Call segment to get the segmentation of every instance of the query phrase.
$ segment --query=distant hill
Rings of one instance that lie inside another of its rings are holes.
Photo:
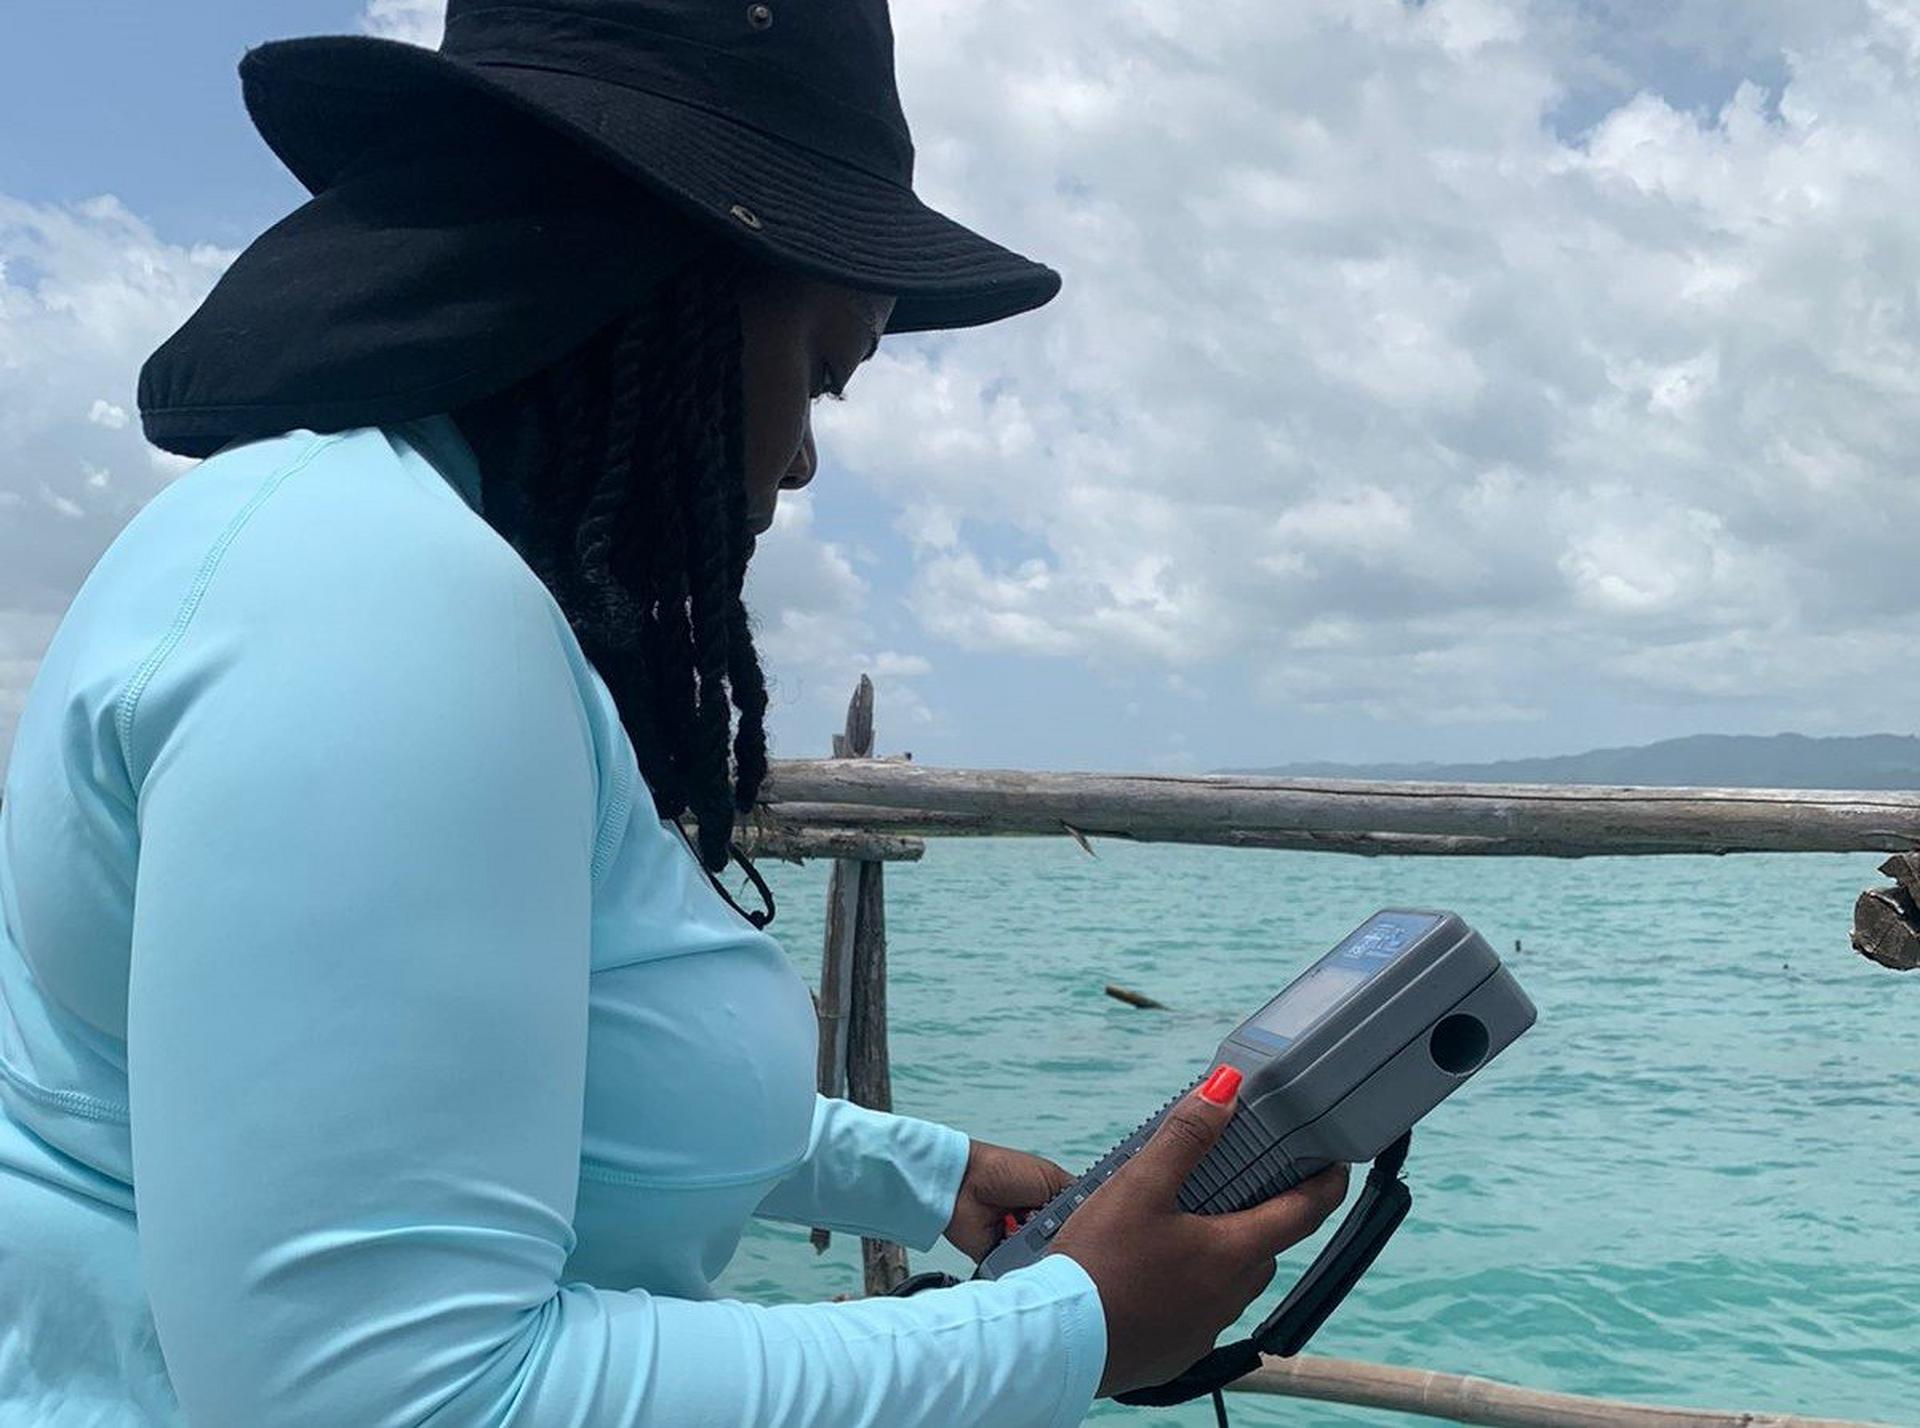
[[[1461,764],[1424,763],[1376,764],[1298,763],[1275,767],[1223,769],[1217,772],[1299,777],[1458,782],[1608,784],[1679,786],[1920,790],[1920,737],[1895,735],[1823,737],[1784,734],[1772,736],[1697,735],[1632,747],[1610,748],[1569,755]]]

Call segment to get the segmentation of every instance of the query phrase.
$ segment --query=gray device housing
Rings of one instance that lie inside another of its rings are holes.
[[[1369,918],[1219,1043],[1213,1065],[1234,1065],[1243,1075],[1238,1108],[1221,1138],[1181,1187],[1177,1203],[1192,1213],[1219,1213],[1249,1208],[1287,1190],[1333,1162],[1370,1162],[1535,1022],[1536,1008],[1485,940],[1454,913],[1433,909],[1387,908]],[[1201,1083],[1198,1077],[981,1261],[976,1278],[992,1278],[1040,1259],[1065,1219],[1143,1145],[1173,1106]]]

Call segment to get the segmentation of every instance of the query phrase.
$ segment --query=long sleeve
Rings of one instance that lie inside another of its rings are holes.
[[[244,513],[216,546],[173,628],[122,695],[120,730],[137,797],[139,848],[129,993],[128,1073],[141,1264],[162,1350],[186,1419],[197,1428],[508,1425],[610,1428],[942,1428],[1072,1424],[1090,1407],[1107,1349],[1098,1293],[1083,1268],[1059,1254],[1006,1279],[900,1300],[778,1306],[684,1299],[563,1282],[579,1168],[599,774],[562,615],[515,558],[420,530],[250,538]]]
[[[817,1095],[807,1156],[798,1169],[768,1194],[755,1213],[760,1217],[888,1239],[918,1250],[932,1247],[951,1218],[970,1149],[969,1138],[963,1132],[919,1118],[870,1110],[841,1099]]]

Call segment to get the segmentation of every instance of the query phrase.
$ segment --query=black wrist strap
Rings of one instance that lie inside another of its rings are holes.
[[[1361,1192],[1343,1223],[1273,1313],[1248,1337],[1213,1350],[1180,1375],[1164,1383],[1115,1395],[1115,1401],[1136,1406],[1171,1406],[1214,1392],[1258,1367],[1264,1353],[1288,1358],[1299,1353],[1370,1267],[1410,1211],[1413,1196],[1401,1174],[1410,1146],[1410,1130],[1394,1142],[1373,1162]],[[962,1282],[945,1272],[929,1271],[909,1277],[890,1292],[902,1296]]]
[[[1298,1354],[1369,1268],[1411,1210],[1411,1191],[1400,1175],[1411,1143],[1408,1131],[1375,1160],[1357,1200],[1339,1228],[1275,1311],[1248,1337],[1213,1350],[1180,1375],[1164,1383],[1115,1395],[1116,1401],[1137,1406],[1170,1406],[1213,1392],[1258,1367],[1263,1353],[1286,1357]]]

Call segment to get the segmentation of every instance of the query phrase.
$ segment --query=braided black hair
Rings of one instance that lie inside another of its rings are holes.
[[[550,588],[587,654],[613,694],[660,818],[696,817],[700,860],[714,874],[729,864],[735,813],[752,810],[767,772],[765,683],[741,591],[754,542],[746,506],[739,269],[729,257],[696,260],[665,281],[646,304],[612,321],[561,358],[508,388],[452,413],[480,461],[486,517]],[[734,732],[730,703],[741,715]]]

